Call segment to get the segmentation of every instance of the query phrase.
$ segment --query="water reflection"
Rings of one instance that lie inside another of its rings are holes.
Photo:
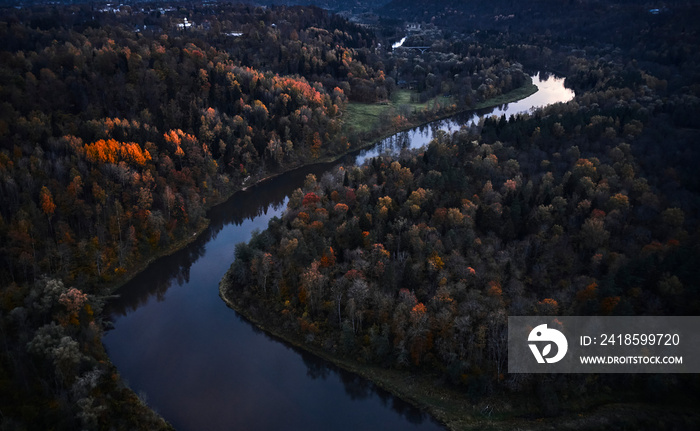
[[[181,286],[190,282],[190,269],[194,263],[204,256],[207,244],[216,239],[219,233],[227,226],[240,226],[246,221],[251,221],[271,213],[279,214],[285,209],[288,197],[296,188],[301,187],[306,176],[310,173],[320,175],[338,163],[320,164],[295,170],[282,176],[274,177],[236,195],[227,201],[211,209],[208,214],[210,221],[209,227],[194,241],[184,248],[150,266],[118,291],[119,299],[108,303],[105,312],[108,317],[114,315],[124,316],[146,304],[153,295],[158,301],[162,301],[168,289],[174,285]]]
[[[281,215],[291,192],[301,186],[308,172],[320,176],[336,164],[325,164],[301,169],[264,182],[236,195],[227,202],[211,210],[208,215],[211,221],[209,228],[188,247],[154,263],[119,291],[120,298],[110,303],[106,311],[115,326],[102,338],[111,359],[135,392],[146,394],[150,404],[179,430],[267,430],[272,429],[303,430],[411,429],[434,430],[443,428],[423,413],[354,374],[348,373],[311,355],[265,335],[227,308],[218,295],[218,282],[232,263],[235,244],[249,240],[253,229],[264,229],[271,218]],[[343,158],[342,163],[358,163],[386,152],[397,154],[407,148],[415,148],[427,144],[441,129],[451,133],[474,122],[474,116],[465,115],[403,132],[383,141],[374,148]],[[554,102],[563,88],[561,79],[552,84],[535,77],[541,89],[530,102],[520,102],[479,114],[490,115],[526,111],[532,106]]]
[[[189,282],[191,265],[204,255],[205,246],[209,238],[202,235],[187,247],[178,251],[164,259],[159,259],[156,263],[149,266],[118,291],[119,298],[108,303],[105,308],[105,314],[109,320],[114,320],[114,316],[125,316],[129,313],[147,304],[150,298],[154,297],[159,301],[164,301],[167,290],[175,283],[182,285]],[[144,285],[149,287],[144,289]]]
[[[280,176],[273,177],[246,190],[236,193],[233,198],[211,209],[208,215],[210,219],[210,228],[207,233],[211,238],[215,238],[218,233],[227,225],[232,224],[239,226],[245,221],[267,214],[268,210],[277,211],[286,207],[287,197],[297,188],[302,187],[305,177],[310,173],[319,176],[339,163],[324,163],[297,169]]]
[[[438,130],[453,133],[463,128],[475,127],[482,118],[493,116],[500,117],[504,115],[508,118],[513,115],[530,112],[534,109],[558,102],[568,102],[574,98],[574,91],[564,87],[562,78],[558,78],[543,72],[531,77],[534,84],[538,87],[538,91],[530,96],[515,102],[481,110],[463,112],[447,119],[433,122],[392,136],[383,140],[370,149],[362,151],[358,154],[354,162],[359,165],[368,159],[384,154],[398,155],[403,148],[419,148],[428,144]]]
[[[112,360],[133,390],[146,395],[149,403],[179,430],[227,430],[231,429],[264,430],[272,429],[303,430],[409,429],[436,430],[443,428],[428,416],[360,378],[263,333],[226,307],[218,296],[218,282],[232,261],[235,243],[249,240],[251,230],[265,228],[270,218],[281,215],[291,191],[301,186],[308,172],[318,175],[331,168],[331,164],[302,169],[251,188],[210,212],[211,226],[195,242],[183,250],[156,262],[120,290],[121,298],[110,303],[107,312],[115,327],[102,339]]]
[[[394,396],[390,393],[378,387],[373,383],[355,374],[342,369],[303,350],[294,347],[293,350],[300,354],[304,363],[307,368],[307,376],[315,380],[319,379],[323,381],[327,380],[331,375],[338,375],[344,386],[344,390],[351,400],[362,400],[376,396],[378,397],[384,407],[391,409],[405,418],[410,422],[414,424],[422,424],[423,422],[432,420],[427,414],[421,411],[410,404]]]
[[[392,48],[395,49],[402,46],[405,41],[406,41],[407,37],[403,37],[401,40],[396,42],[392,44]]]

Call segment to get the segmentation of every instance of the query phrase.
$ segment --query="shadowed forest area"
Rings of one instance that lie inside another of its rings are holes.
[[[531,21],[513,7],[519,19],[496,17],[481,25],[493,6],[462,7],[454,2],[396,3],[385,6],[403,19],[426,23],[416,11],[424,7],[430,22],[452,38],[498,45],[525,65],[544,65],[567,76],[566,83],[578,93],[574,101],[518,116],[487,119],[476,132],[470,128],[434,139],[424,151],[403,153],[399,158],[378,157],[359,167],[348,167],[308,181],[291,197],[286,214],[246,244],[238,245],[235,263],[221,285],[236,309],[306,345],[336,357],[429,377],[477,404],[489,402],[504,417],[570,418],[571,414],[588,410],[592,419],[579,421],[578,428],[596,427],[594,405],[641,403],[639,414],[609,415],[617,426],[683,428],[699,422],[687,403],[670,415],[655,416],[659,408],[669,409],[685,397],[696,397],[699,380],[671,375],[526,375],[506,373],[508,315],[697,315],[700,306],[698,287],[698,182],[694,167],[698,159],[698,68],[692,46],[698,36],[691,23],[698,15],[696,6],[684,4],[655,11],[632,4],[614,6],[582,2],[563,13],[560,6],[535,12]],[[440,418],[456,429],[476,425],[459,412],[449,412]],[[463,34],[462,13],[471,13],[482,31]],[[424,35],[409,35],[410,45],[429,45]],[[517,407],[501,397],[521,400]],[[434,408],[444,414],[444,407],[435,402]],[[590,25],[585,18],[602,17]],[[415,394],[415,401],[432,405]],[[616,26],[624,16],[632,20]]]
[[[340,15],[315,7],[276,5],[268,7],[226,3],[46,4],[0,9],[0,343],[0,396],[3,425],[10,429],[164,429],[170,427],[124,384],[102,347],[104,305],[114,290],[156,258],[185,246],[207,225],[207,211],[239,190],[297,167],[332,159],[392,132],[486,104],[529,85],[528,71],[542,70],[564,76],[576,99],[510,118],[489,118],[474,127],[438,136],[428,147],[313,176],[289,200],[287,212],[236,250],[236,259],[222,284],[222,293],[242,313],[299,344],[354,363],[425,377],[475,405],[501,399],[527,401],[495,403],[503,420],[543,418],[550,422],[613,403],[639,404],[648,414],[609,416],[622,427],[692,426],[700,420],[688,407],[700,391],[698,376],[658,375],[508,375],[506,318],[510,315],[695,315],[700,311],[698,229],[700,81],[697,22],[700,10],[695,2],[640,3],[631,1],[505,2],[338,2],[327,6]],[[439,418],[454,429],[470,426],[458,411]],[[374,112],[379,121],[368,127],[356,114]],[[405,46],[421,46],[426,50],[390,48],[405,36]],[[656,415],[663,407],[676,415]]]

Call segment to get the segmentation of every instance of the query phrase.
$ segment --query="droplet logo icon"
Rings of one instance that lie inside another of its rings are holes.
[[[552,328],[548,328],[546,324],[542,324],[535,327],[530,333],[528,337],[528,342],[550,342],[543,346],[541,353],[536,343],[530,343],[529,346],[538,363],[555,363],[560,361],[565,355],[568,349],[568,342],[565,336],[559,331]],[[552,343],[557,346],[556,354],[552,357],[548,357],[552,351]]]

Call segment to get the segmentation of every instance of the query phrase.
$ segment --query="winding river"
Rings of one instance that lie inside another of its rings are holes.
[[[140,397],[179,430],[438,430],[444,428],[427,415],[367,381],[262,333],[227,307],[218,295],[218,283],[232,262],[235,244],[249,240],[253,229],[265,229],[270,219],[281,215],[291,192],[302,184],[307,173],[321,174],[340,163],[358,163],[385,152],[395,152],[405,147],[416,148],[427,144],[437,130],[453,131],[478,120],[478,115],[458,116],[397,134],[358,154],[346,157],[340,162],[303,168],[259,184],[235,195],[227,202],[209,211],[211,226],[191,244],[173,255],[159,259],[117,292],[120,297],[109,304],[106,313],[114,326],[104,336],[103,343],[122,377]],[[551,77],[541,80],[539,74],[532,78],[540,91],[525,99],[481,114],[502,116],[529,110],[534,107],[571,100],[574,92],[563,87],[563,79]]]

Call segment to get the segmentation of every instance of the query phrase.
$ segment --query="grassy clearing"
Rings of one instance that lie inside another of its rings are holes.
[[[347,129],[362,132],[367,132],[374,129],[381,113],[385,112],[390,110],[392,105],[388,103],[367,104],[352,102],[348,104],[346,111],[343,116],[344,124]]]
[[[396,90],[392,96],[391,101],[372,103],[363,103],[353,102],[349,103],[343,118],[345,124],[346,130],[351,130],[357,132],[369,132],[379,127],[379,121],[382,114],[389,114],[389,116],[399,113],[403,110],[408,110],[409,113],[414,113],[426,109],[430,110],[434,108],[436,103],[438,103],[443,106],[454,103],[451,98],[437,97],[424,103],[411,102],[411,97],[419,94],[409,90]]]
[[[349,103],[343,117],[345,131],[365,133],[382,128],[381,117],[390,118],[399,113],[406,113],[410,116],[422,111],[434,112],[437,105],[445,107],[455,104],[455,100],[450,97],[439,96],[423,103],[411,102],[413,96],[418,96],[417,92],[409,90],[396,90],[390,101],[374,103],[363,103],[353,102]],[[479,103],[471,109],[479,109],[496,106],[516,101],[529,96],[537,91],[537,86],[530,80],[527,84],[509,92]],[[453,115],[457,111],[448,113]]]

